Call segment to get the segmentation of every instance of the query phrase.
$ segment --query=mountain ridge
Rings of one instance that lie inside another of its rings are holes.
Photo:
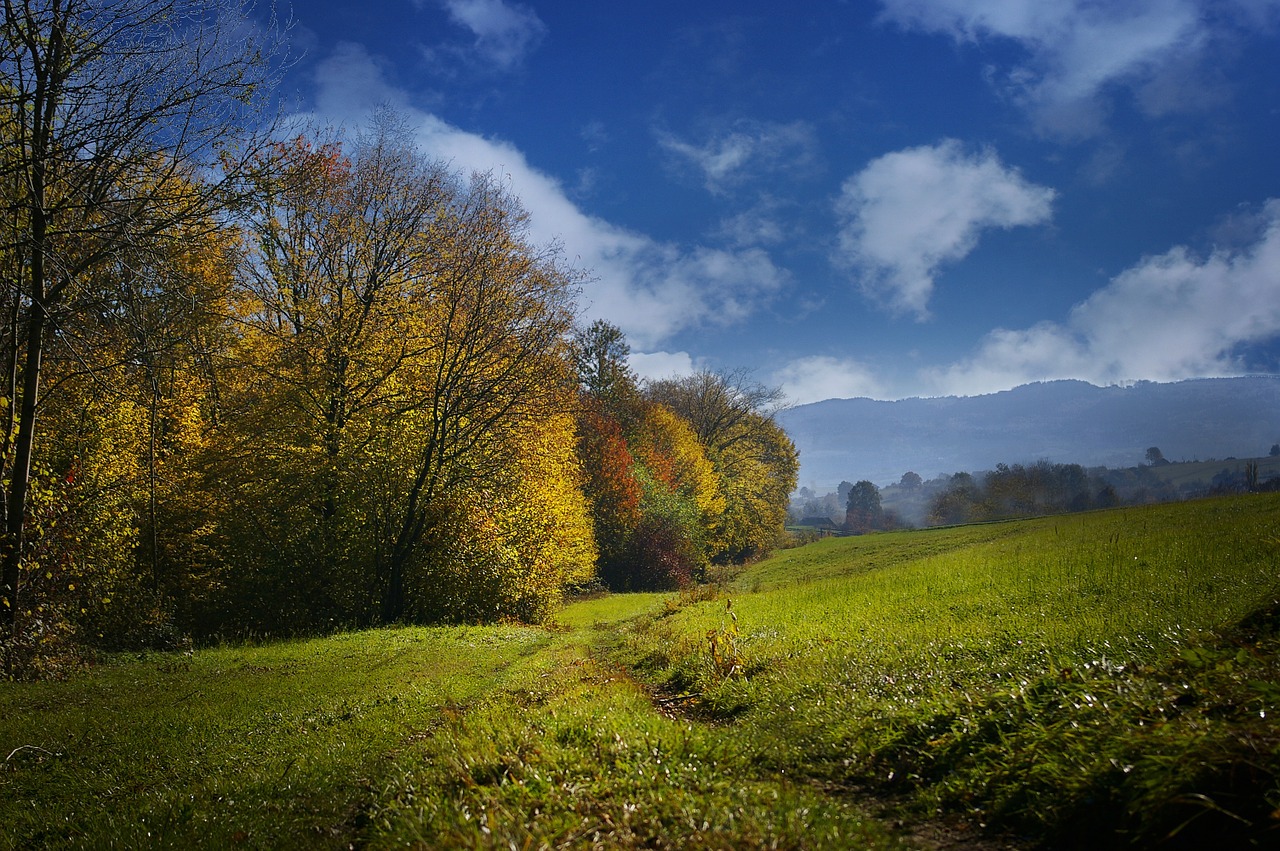
[[[1075,379],[1038,382],[979,396],[916,397],[902,400],[832,399],[785,409],[775,417],[798,447],[801,463],[800,484],[820,491],[833,490],[840,481],[870,480],[881,486],[895,482],[908,470],[929,478],[945,473],[991,469],[998,463],[1026,463],[1042,460],[1091,466],[1128,467],[1144,462],[1146,448],[1156,445],[1170,461],[1264,455],[1280,438],[1280,376],[1251,376],[1099,386]]]

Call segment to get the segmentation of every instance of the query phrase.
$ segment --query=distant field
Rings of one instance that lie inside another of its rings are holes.
[[[1178,462],[1149,468],[1152,473],[1176,486],[1200,483],[1208,485],[1216,475],[1225,470],[1233,474],[1244,475],[1246,462],[1254,462],[1258,464],[1260,481],[1280,476],[1280,457],[1263,457],[1212,461]]]
[[[833,539],[781,553],[710,587],[672,595],[614,595],[575,603],[550,627],[388,629],[303,642],[118,658],[66,682],[0,685],[0,847],[306,847],[653,848],[970,847],[982,822],[1026,846],[1045,840],[1102,847],[1239,847],[1276,841],[1280,803],[1280,635],[1280,495],[1259,495],[966,527]]]

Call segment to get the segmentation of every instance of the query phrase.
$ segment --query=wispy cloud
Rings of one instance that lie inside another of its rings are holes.
[[[1084,0],[883,0],[883,19],[907,28],[947,35],[959,42],[1014,40],[1024,51],[1025,62],[993,68],[993,79],[1026,107],[1040,130],[1055,136],[1081,138],[1098,133],[1104,125],[1107,105],[1103,92],[1112,83],[1138,88],[1157,78],[1171,61],[1182,63],[1184,84],[1192,84],[1184,64],[1199,52],[1212,34],[1211,15],[1202,14],[1201,0],[1135,0],[1119,3]],[[1148,89],[1146,107],[1155,110],[1172,109],[1158,90]]]
[[[439,0],[452,22],[468,30],[474,38],[473,49],[483,60],[501,70],[509,70],[518,66],[541,43],[547,32],[547,27],[532,9],[522,5],[508,3],[503,0]]]
[[[741,120],[725,131],[714,133],[700,143],[690,142],[664,130],[656,131],[658,144],[682,165],[691,165],[699,172],[707,190],[718,194],[762,174],[779,171],[793,173],[810,167],[817,155],[817,140],[813,127],[805,122],[778,123]]]
[[[721,221],[715,231],[716,235],[730,243],[739,246],[765,246],[782,244],[790,235],[793,229],[776,213],[771,204],[764,203],[735,214]]]
[[[841,227],[835,261],[855,274],[864,292],[883,299],[893,308],[926,319],[936,277],[943,266],[963,259],[975,248],[983,230],[1038,224],[1050,220],[1055,191],[1026,181],[1017,170],[1004,165],[993,150],[969,152],[956,140],[946,140],[936,145],[911,148],[881,156],[845,182],[836,205]]]
[[[827,356],[812,356],[794,360],[774,371],[771,377],[773,384],[782,388],[790,404],[805,404],[835,398],[882,397],[887,390],[878,379],[871,367],[858,361]]]
[[[1030,381],[1055,378],[1079,378],[1103,385],[1131,379],[1169,380],[1241,374],[1247,367],[1234,355],[1240,346],[1263,343],[1280,335],[1280,200],[1270,200],[1253,222],[1257,237],[1244,247],[1220,248],[1201,258],[1182,245],[1161,255],[1145,258],[1072,309],[1065,322],[1044,322],[1023,330],[998,329],[988,334],[973,356],[948,368],[931,371],[926,377],[938,392],[973,394],[1002,389]]]
[[[580,306],[586,319],[604,318],[621,327],[637,350],[657,348],[675,333],[694,328],[731,325],[747,318],[790,283],[789,273],[774,264],[768,253],[758,248],[732,250],[663,242],[588,214],[571,202],[568,191],[559,181],[530,164],[523,153],[509,142],[470,133],[414,106],[407,93],[388,84],[377,63],[362,46],[345,44],[317,66],[316,109],[322,118],[357,127],[375,106],[386,102],[399,109],[417,128],[417,141],[424,151],[463,171],[493,171],[505,177],[530,214],[530,237],[539,244],[561,243],[570,262],[594,276],[584,289]]]

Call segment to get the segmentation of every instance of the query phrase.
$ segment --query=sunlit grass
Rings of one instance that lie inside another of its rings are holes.
[[[464,705],[494,687],[506,665],[545,646],[549,636],[539,629],[382,630],[312,641],[120,659],[66,683],[7,684],[0,694],[0,750],[9,757],[0,773],[0,847],[226,847],[245,842],[255,847],[345,846],[359,834],[371,784],[402,744],[438,723],[447,707]]]
[[[646,612],[660,608],[664,601],[672,595],[663,593],[637,593],[633,594],[604,595],[568,605],[557,615],[556,622],[571,628],[589,627],[595,625],[612,625],[635,617]]]
[[[706,637],[729,617],[725,600],[697,603],[665,617],[640,619],[623,654],[657,685],[688,696],[703,713],[733,720],[740,733],[758,742],[763,759],[830,782],[908,786],[929,806],[973,807],[983,821],[997,813],[1023,828],[1064,830],[1082,797],[1113,788],[1111,761],[1144,769],[1123,781],[1160,788],[1166,804],[1196,786],[1193,777],[1168,782],[1168,764],[1211,765],[1223,752],[1210,742],[1238,731],[1233,706],[1249,721],[1248,747],[1272,748],[1264,715],[1274,712],[1275,647],[1254,645],[1237,660],[1236,638],[1223,638],[1241,619],[1280,600],[1280,499],[1267,496],[1088,514],[961,529],[888,534],[827,542],[784,554],[744,573],[730,592],[745,676],[724,678],[710,662]],[[1259,771],[1270,791],[1249,803],[1250,812],[1280,803],[1274,755]],[[1232,660],[1228,678],[1214,663],[1196,669],[1204,681],[1192,687],[1185,654],[1203,651],[1213,660]],[[1162,739],[1145,741],[1131,732],[1135,724],[1150,729],[1159,719]],[[1187,754],[1192,740],[1204,744],[1206,753]],[[1192,701],[1204,711],[1183,712]]]
[[[822,848],[895,848],[899,843],[859,809],[754,764],[752,748],[729,732],[658,712],[646,691],[623,671],[592,659],[590,645],[608,639],[613,623],[662,606],[665,595],[604,597],[569,606],[559,626],[379,630],[312,641],[122,658],[68,682],[7,685],[0,693],[0,747],[9,758],[0,770],[0,847],[166,848],[465,847]]]
[[[1236,838],[1274,840],[1280,783],[1280,497],[1264,496],[819,542],[750,567],[720,585],[674,594],[604,596],[571,604],[551,626],[379,630],[308,641],[117,658],[65,682],[4,684],[0,695],[0,847],[387,847],[574,848],[895,847],[897,841],[863,810],[895,804],[907,822],[953,812],[1069,845]]]
[[[804,782],[796,783],[755,763],[752,745],[732,732],[657,713],[648,694],[623,672],[596,663],[581,645],[565,642],[540,655],[502,691],[401,756],[373,814],[372,847],[597,848],[898,848],[886,831],[849,802],[825,796]]]

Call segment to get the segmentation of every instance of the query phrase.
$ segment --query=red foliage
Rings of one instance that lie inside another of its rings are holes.
[[[598,545],[603,559],[618,555],[628,534],[640,522],[642,489],[632,472],[634,460],[625,440],[620,424],[590,400],[585,400],[579,415],[579,434],[578,451],[585,475],[584,490],[591,504]]]

